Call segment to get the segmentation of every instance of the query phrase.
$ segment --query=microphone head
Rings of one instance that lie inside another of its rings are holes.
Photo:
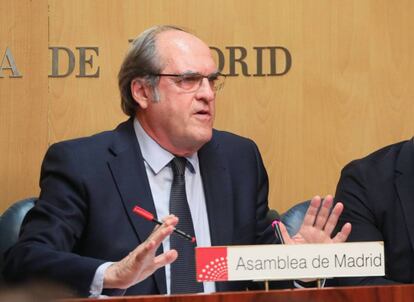
[[[281,217],[279,213],[275,210],[274,209],[270,209],[267,214],[266,217],[268,224],[271,224],[273,231],[274,229],[274,234],[280,244],[284,244],[284,240],[282,236],[279,223],[281,222]]]
[[[279,213],[275,210],[274,209],[270,209],[267,214],[266,216],[266,220],[268,224],[272,224],[273,226],[274,221],[281,221],[281,217]]]

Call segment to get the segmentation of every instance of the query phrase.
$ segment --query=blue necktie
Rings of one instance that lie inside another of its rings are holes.
[[[195,258],[195,244],[173,233],[170,237],[170,248],[178,251],[178,258],[171,265],[171,294],[188,293],[192,293],[203,292],[203,284],[196,281]],[[179,222],[177,228],[192,236],[195,234],[190,211],[187,200],[185,188],[185,171],[187,160],[182,157],[176,157],[171,161],[171,165],[173,172],[173,179],[170,197],[170,213],[175,215],[179,218]]]

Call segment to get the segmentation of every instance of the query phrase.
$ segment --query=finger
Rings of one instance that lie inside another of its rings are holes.
[[[164,227],[171,225],[176,226],[174,225],[178,224],[178,217],[174,216],[176,215],[171,214],[163,218],[162,221],[163,223],[160,225],[156,225],[153,230],[153,232],[154,232],[160,228],[162,227],[166,228]]]
[[[313,197],[306,213],[303,222],[302,227],[306,227],[310,226],[310,227],[314,225],[317,214],[321,203],[321,198],[318,196],[314,196],[316,197]]]
[[[157,248],[157,244],[154,240],[150,240],[148,239],[141,244],[134,250],[131,252],[134,254],[135,258],[140,257],[144,257],[148,254],[151,253],[155,253],[155,252]]]
[[[278,222],[282,237],[285,244],[292,244],[294,243],[289,234],[284,224],[280,221]]]
[[[139,255],[145,254],[145,255],[149,252],[153,250],[156,244],[154,241],[147,238],[147,240],[140,244],[133,250],[129,253],[130,254],[123,259],[133,259],[135,262],[135,258]]]
[[[166,265],[171,263],[176,260],[178,255],[176,250],[170,250],[158,256],[154,257],[154,255],[150,256],[153,258],[148,258],[143,254],[137,256],[134,264],[137,266],[131,270],[135,272],[140,272],[135,276],[134,283],[139,282],[143,280],[153,273],[158,269]]]
[[[175,226],[177,225],[179,220],[177,216],[170,214],[172,215],[169,215],[163,218],[163,225],[168,226],[173,225],[171,226]]]
[[[327,195],[324,200],[323,199],[322,205],[317,215],[315,223],[315,227],[319,229],[324,229],[325,226],[330,215],[330,211],[333,203],[333,199],[331,195]]]
[[[157,250],[160,244],[157,241],[148,239],[141,244],[132,252],[134,254],[134,258],[135,263],[140,263],[140,261],[144,259],[148,256],[153,257],[155,257],[156,250]]]
[[[156,245],[155,241],[151,240],[150,241],[146,241],[142,244],[134,251],[132,256],[131,261],[126,262],[125,271],[128,272],[132,272],[135,282],[145,279],[149,275],[159,268],[175,260],[177,255],[176,251],[164,253],[159,256],[155,257]],[[142,246],[143,247],[140,251],[139,248]]]
[[[178,223],[178,218],[173,215],[169,215],[164,219],[164,223],[161,225],[156,227],[154,230],[146,240],[134,250],[135,255],[139,255],[144,252],[144,257],[150,253],[155,253],[156,250],[160,245],[174,230],[175,225]]]
[[[172,225],[163,224],[157,229],[153,231],[147,239],[146,241],[154,241],[157,249],[159,245],[174,231],[174,225],[177,223],[172,222],[171,221]],[[179,219],[175,220],[178,221],[178,220]]]
[[[173,249],[172,249],[154,258],[154,260],[155,270],[173,262],[177,259],[178,255],[177,251]]]
[[[156,249],[156,245],[155,241],[146,239],[148,240],[145,241],[137,247],[126,257],[120,262],[124,264],[124,267],[129,268],[130,271],[133,271],[138,270],[147,257],[151,257],[151,255],[155,255]]]
[[[324,229],[327,234],[331,235],[336,226],[340,216],[344,208],[343,204],[339,202],[339,203],[336,204],[331,213],[326,224],[325,229]]]
[[[169,215],[163,218],[163,222],[161,225],[157,225],[152,232],[148,237],[144,243],[148,244],[152,241],[154,241],[155,246],[159,245],[163,240],[173,232],[175,227],[178,222],[178,218],[174,215]],[[138,247],[142,246],[143,249],[144,245],[143,245],[138,246]]]
[[[171,225],[172,221],[173,223],[174,218],[178,218],[177,219],[179,218],[173,214],[172,214],[165,216],[161,221],[165,224]]]
[[[341,243],[346,241],[352,229],[352,225],[349,223],[345,223],[340,232],[338,232],[336,236],[332,239],[334,243]]]
[[[170,226],[175,227],[178,223],[178,217],[177,217],[174,215],[169,215],[165,217],[164,217],[162,221],[164,222],[160,225],[159,225],[156,227],[151,235],[152,235],[156,230],[161,229],[159,230],[167,228]]]

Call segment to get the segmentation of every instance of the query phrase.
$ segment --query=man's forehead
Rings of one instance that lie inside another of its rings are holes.
[[[192,34],[187,32],[171,29],[172,30],[167,30],[157,34],[156,40],[159,47],[173,47],[181,49],[186,50],[192,47],[205,47],[208,45],[199,38]]]
[[[174,30],[163,32],[157,36],[157,48],[158,54],[163,62],[165,67],[169,66],[174,68],[178,68],[182,72],[204,72],[213,73],[216,69],[216,65],[212,57],[210,48],[201,40],[195,36],[188,33]]]

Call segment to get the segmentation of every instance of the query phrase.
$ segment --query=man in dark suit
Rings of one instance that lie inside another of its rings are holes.
[[[174,236],[169,236],[180,219],[179,229],[190,222],[191,235],[195,234],[198,246],[271,243],[275,241],[266,220],[268,187],[267,175],[258,149],[252,141],[229,133],[213,130],[216,91],[222,87],[224,77],[219,73],[206,44],[196,37],[176,27],[158,26],[146,31],[134,41],[121,67],[119,79],[123,111],[131,117],[114,130],[88,137],[56,144],[50,147],[43,162],[40,182],[41,192],[38,202],[25,218],[19,242],[8,252],[4,275],[10,280],[37,278],[52,279],[74,288],[80,295],[119,294],[146,294],[190,292],[190,284],[182,291],[176,283],[177,278],[189,275],[192,283],[195,278],[193,268],[173,273],[173,265],[180,262],[181,245],[173,246]],[[342,205],[337,205],[329,216],[332,198],[327,198],[318,214],[320,198],[315,197],[301,231],[291,239],[282,227],[286,243],[307,242],[340,242],[346,240],[351,227],[347,224],[340,233],[331,240],[330,235],[342,210]],[[176,173],[185,175],[185,194],[180,193],[180,201],[186,194],[188,215],[174,216],[170,204],[176,201]],[[204,287],[193,290],[208,292],[245,289],[249,282],[230,282],[221,284],[204,283]],[[132,209],[136,204],[162,218],[164,223],[154,231],[152,223],[134,215]],[[181,254],[181,264],[194,264],[193,257],[184,258]],[[177,161],[184,163],[179,168]]]
[[[349,278],[338,279],[338,284],[343,285],[414,283],[414,220],[412,215],[414,211],[414,150],[413,139],[398,143],[379,150],[362,159],[352,161],[343,170],[338,184],[335,198],[343,203],[345,208],[338,224],[339,227],[346,222],[351,222],[353,230],[349,237],[348,241],[384,241],[385,249],[385,277]]]

